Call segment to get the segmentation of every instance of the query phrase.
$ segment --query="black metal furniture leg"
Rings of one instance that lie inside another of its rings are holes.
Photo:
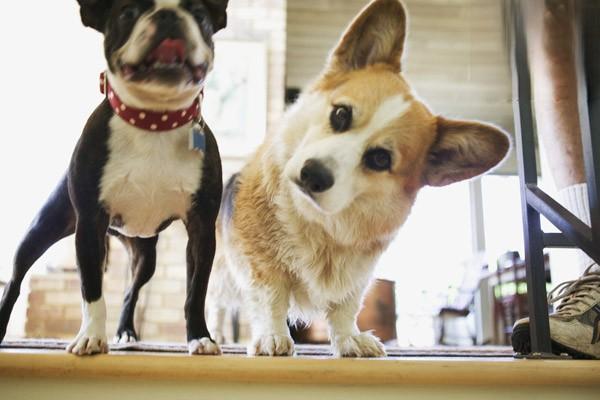
[[[541,226],[539,212],[529,205],[527,201],[527,195],[528,185],[537,185],[537,165],[535,147],[530,74],[528,63],[526,39],[519,2],[514,0],[512,10],[513,14],[512,51],[513,86],[513,105],[514,109],[522,204],[526,270],[528,290],[528,302],[530,313],[530,328],[532,355],[536,357],[554,358],[551,347],[546,289],[544,257],[543,253],[544,245],[544,238]]]

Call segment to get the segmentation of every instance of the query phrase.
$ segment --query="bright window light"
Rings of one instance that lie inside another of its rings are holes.
[[[381,258],[377,268],[377,277],[396,281],[396,299],[398,319],[398,342],[403,345],[425,346],[434,344],[433,316],[440,305],[444,304],[450,288],[459,284],[464,270],[463,264],[473,256],[471,241],[470,200],[468,183],[461,183],[441,188],[424,188],[420,193],[410,216],[396,238]]]

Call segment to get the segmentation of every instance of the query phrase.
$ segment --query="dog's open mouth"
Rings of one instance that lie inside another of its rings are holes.
[[[165,39],[150,51],[142,62],[138,64],[132,64],[126,63],[121,66],[121,71],[125,79],[130,80],[142,80],[155,78],[159,80],[172,81],[179,81],[187,77],[195,83],[201,83],[205,78],[208,71],[208,64],[204,63],[200,65],[193,65],[190,60],[186,57],[186,44],[184,40],[180,39]]]

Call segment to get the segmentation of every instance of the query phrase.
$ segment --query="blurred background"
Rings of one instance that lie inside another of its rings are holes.
[[[408,221],[377,266],[377,281],[368,295],[360,321],[362,329],[372,329],[391,345],[428,347],[441,344],[459,346],[507,344],[513,321],[526,313],[519,188],[515,162],[512,157],[499,169],[484,178],[443,188],[424,188]],[[105,68],[100,34],[81,26],[76,1],[49,2],[37,1],[31,14],[31,2],[11,2],[0,15],[0,48],[4,53],[0,83],[2,104],[0,108],[4,143],[0,148],[0,179],[4,188],[0,210],[0,281],[9,280],[13,253],[31,220],[66,169],[74,145],[88,116],[103,97],[98,90],[98,74]],[[203,114],[218,138],[224,162],[225,179],[239,168],[268,131],[275,130],[284,111],[322,67],[327,56],[347,24],[368,1],[364,0],[230,0],[228,28],[217,35],[216,46],[217,63],[207,85]],[[409,12],[409,36],[403,64],[407,80],[434,111],[449,117],[490,121],[513,133],[510,66],[504,0],[403,0]],[[70,338],[79,330],[81,301],[72,240],[67,239],[53,247],[30,272],[9,327],[8,338]],[[184,342],[185,232],[181,224],[175,224],[160,237],[157,274],[142,291],[135,323],[143,340]],[[109,315],[109,335],[115,331],[123,295],[130,279],[125,249],[116,241],[111,246],[109,269],[104,282]],[[299,340],[315,343],[326,341],[323,325],[317,320],[309,329],[297,329],[294,333]],[[228,318],[231,337],[244,341],[249,334],[243,311]],[[568,263],[572,253],[564,249],[548,255],[548,263]],[[14,15],[26,15],[27,25]],[[552,186],[544,189],[553,194]]]

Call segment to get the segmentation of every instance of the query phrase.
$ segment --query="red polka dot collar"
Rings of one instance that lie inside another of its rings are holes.
[[[200,115],[200,99],[203,95],[203,93],[197,98],[191,106],[185,109],[174,111],[159,112],[139,109],[131,107],[123,103],[108,82],[107,76],[104,72],[100,74],[100,87],[101,93],[106,95],[114,112],[129,124],[141,129],[158,132],[162,132],[172,130],[184,125],[194,120],[197,120]]]

